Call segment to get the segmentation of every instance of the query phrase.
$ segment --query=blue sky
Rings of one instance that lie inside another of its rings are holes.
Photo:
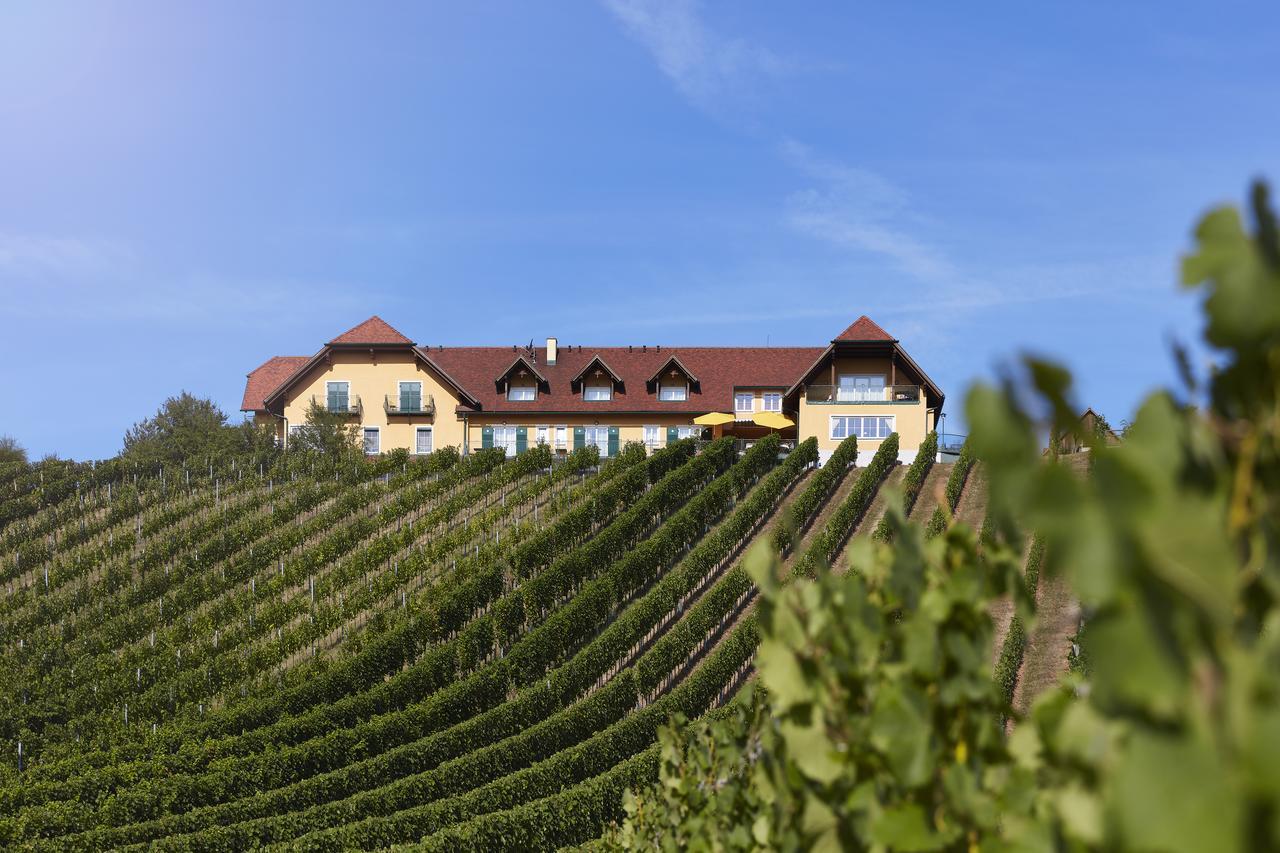
[[[1252,176],[1279,176],[1280,7],[1273,3],[988,4],[643,2],[486,3],[6,3],[0,13],[0,370],[6,392],[0,426],[34,453],[86,458],[113,455],[126,428],[180,389],[215,398],[236,421],[245,373],[273,354],[303,354],[375,312],[424,344],[508,344],[553,335],[570,344],[822,344],[864,312],[896,334],[946,391],[955,428],[967,385],[1028,350],[1055,356],[1076,368],[1082,399],[1119,422],[1150,389],[1173,379],[1167,340],[1198,337],[1195,299],[1175,289],[1176,260],[1197,216],[1212,204],[1241,199]]]

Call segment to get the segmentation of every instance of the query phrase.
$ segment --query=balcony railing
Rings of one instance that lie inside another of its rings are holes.
[[[882,389],[854,388],[826,385],[811,385],[806,387],[806,403],[871,404],[898,403],[918,403],[921,399],[921,387],[917,385],[900,385],[886,386]]]
[[[402,398],[397,395],[386,395],[384,399],[384,411],[389,416],[399,415],[410,416],[414,415],[431,416],[435,414],[435,406],[433,396],[429,394],[424,402],[420,398],[416,401],[410,398]]]
[[[318,395],[313,395],[310,401],[314,404],[331,413],[360,416],[362,413],[361,399],[356,395],[350,395],[346,398],[330,398]]]

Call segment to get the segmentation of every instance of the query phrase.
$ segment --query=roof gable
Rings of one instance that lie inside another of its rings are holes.
[[[365,321],[350,329],[329,342],[330,345],[406,345],[411,346],[415,343],[389,325],[378,316],[374,315]]]
[[[863,315],[852,324],[833,340],[838,341],[874,341],[891,342],[897,340],[867,316]]]
[[[668,378],[673,371],[683,375],[693,387],[699,385],[699,380],[680,360],[677,356],[671,355],[646,382],[646,386],[651,392],[655,389],[666,374]]]
[[[532,378],[539,387],[545,387],[548,383],[546,378],[538,371],[529,358],[520,353],[511,363],[508,367],[495,377],[495,383],[498,390],[502,390],[509,384],[513,373],[520,378]]]
[[[623,386],[623,380],[598,354],[594,354],[591,358],[571,380],[571,387],[575,388],[581,384],[585,385],[588,372],[592,374],[593,378],[600,375],[607,375],[615,386]]]

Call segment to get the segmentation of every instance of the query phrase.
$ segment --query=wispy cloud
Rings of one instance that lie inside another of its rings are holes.
[[[900,269],[918,280],[936,285],[955,282],[961,277],[954,265],[941,250],[912,233],[909,223],[914,216],[909,206],[907,193],[884,177],[871,171],[819,157],[809,147],[788,138],[780,148],[787,163],[817,184],[791,194],[786,201],[786,219],[793,228],[812,237],[843,247],[886,257]]]
[[[0,283],[39,276],[68,276],[117,274],[128,268],[134,260],[133,252],[121,244],[107,240],[8,232],[0,231]]]
[[[650,52],[659,68],[686,98],[703,108],[715,108],[717,99],[751,77],[780,75],[795,69],[796,65],[768,49],[739,38],[724,37],[705,25],[694,0],[604,0],[605,6],[617,17],[629,34]]]

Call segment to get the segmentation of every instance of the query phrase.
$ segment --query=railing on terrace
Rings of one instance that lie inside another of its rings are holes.
[[[435,406],[433,396],[429,394],[425,402],[419,397],[391,395],[386,395],[384,399],[384,410],[388,416],[397,415],[435,415]]]
[[[806,389],[806,403],[871,404],[896,403],[918,403],[921,399],[921,387],[917,385],[894,385],[881,388],[853,388],[828,385],[808,385]]]
[[[360,397],[356,395],[350,395],[346,397],[327,397],[319,395],[312,395],[311,400],[312,404],[317,405],[331,413],[351,415],[362,415],[362,407]]]
[[[940,452],[959,454],[964,444],[967,439],[967,435],[961,434],[954,434],[940,433],[938,439],[938,447]]]

